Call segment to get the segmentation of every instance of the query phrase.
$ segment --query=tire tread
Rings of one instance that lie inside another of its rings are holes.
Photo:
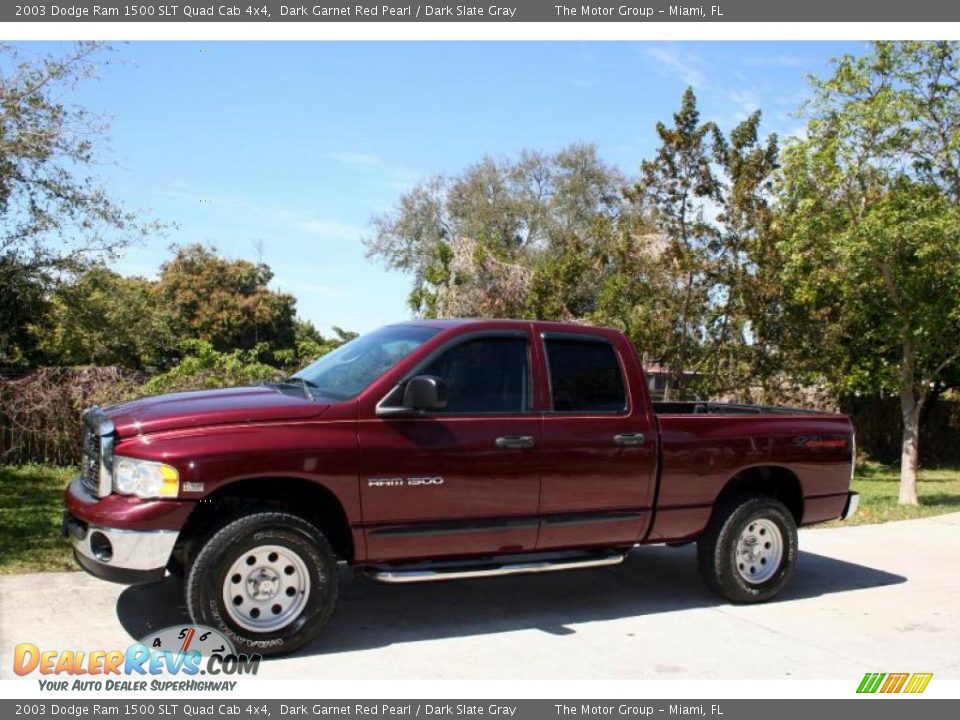
[[[737,603],[753,603],[767,601],[779,593],[789,580],[797,554],[797,533],[794,518],[784,504],[775,498],[763,495],[737,495],[721,500],[704,533],[698,541],[697,552],[698,567],[701,577],[709,589],[727,600]],[[740,578],[729,561],[729,553],[733,551],[739,532],[747,518],[754,517],[760,512],[768,513],[767,517],[777,520],[784,534],[785,569],[769,581],[758,586],[751,586]]]
[[[252,533],[270,529],[300,533],[313,543],[324,565],[329,586],[326,600],[316,617],[312,618],[307,632],[299,631],[277,651],[271,648],[236,648],[240,651],[254,651],[264,655],[286,654],[295,651],[312,640],[328,622],[336,605],[339,589],[339,578],[336,556],[329,542],[320,529],[301,517],[288,512],[276,511],[259,511],[226,520],[220,528],[212,532],[196,554],[185,574],[184,590],[186,606],[194,624],[215,625],[211,620],[205,617],[201,599],[203,592],[203,583],[208,583],[217,558],[233,544]]]

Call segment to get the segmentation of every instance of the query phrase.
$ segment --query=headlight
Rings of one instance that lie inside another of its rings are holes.
[[[179,489],[179,473],[174,467],[161,463],[114,455],[113,468],[113,488],[116,493],[136,496],[144,499],[177,497]]]

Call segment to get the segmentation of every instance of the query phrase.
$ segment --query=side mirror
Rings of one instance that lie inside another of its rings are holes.
[[[442,378],[428,375],[421,375],[411,378],[406,385],[403,397],[403,404],[405,408],[417,411],[428,411],[441,410],[447,406],[447,387]]]
[[[388,396],[384,398],[381,405],[377,407],[376,415],[383,418],[416,416],[420,412],[440,410],[447,406],[447,387],[443,379],[435,376],[422,375],[411,378],[405,385],[395,387]],[[399,396],[402,387],[402,401]]]

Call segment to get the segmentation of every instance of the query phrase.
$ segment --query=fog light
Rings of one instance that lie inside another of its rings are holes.
[[[113,552],[112,545],[109,539],[100,531],[94,531],[90,536],[90,548],[95,558],[102,562],[107,563],[112,560]]]

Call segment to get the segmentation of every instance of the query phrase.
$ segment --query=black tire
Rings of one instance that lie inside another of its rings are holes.
[[[796,521],[788,509],[778,499],[762,496],[741,496],[727,501],[718,507],[705,532],[698,542],[698,564],[701,577],[709,588],[727,600],[736,603],[754,603],[767,601],[777,595],[787,583],[795,565],[798,549]],[[780,530],[782,545],[781,557],[772,575],[761,582],[748,581],[740,572],[749,574],[751,568],[739,569],[741,558],[737,553],[737,546],[742,532],[757,520],[772,523]]]
[[[297,516],[281,512],[256,512],[228,522],[203,544],[187,572],[185,587],[186,606],[194,623],[213,627],[232,639],[238,652],[253,653],[269,656],[291,653],[313,640],[327,624],[337,601],[339,581],[336,557],[329,543],[317,527]],[[280,546],[289,550],[300,558],[309,578],[309,585],[303,609],[285,625],[278,629],[261,632],[242,627],[232,618],[223,598],[226,577],[231,565],[246,553],[263,545]]]

